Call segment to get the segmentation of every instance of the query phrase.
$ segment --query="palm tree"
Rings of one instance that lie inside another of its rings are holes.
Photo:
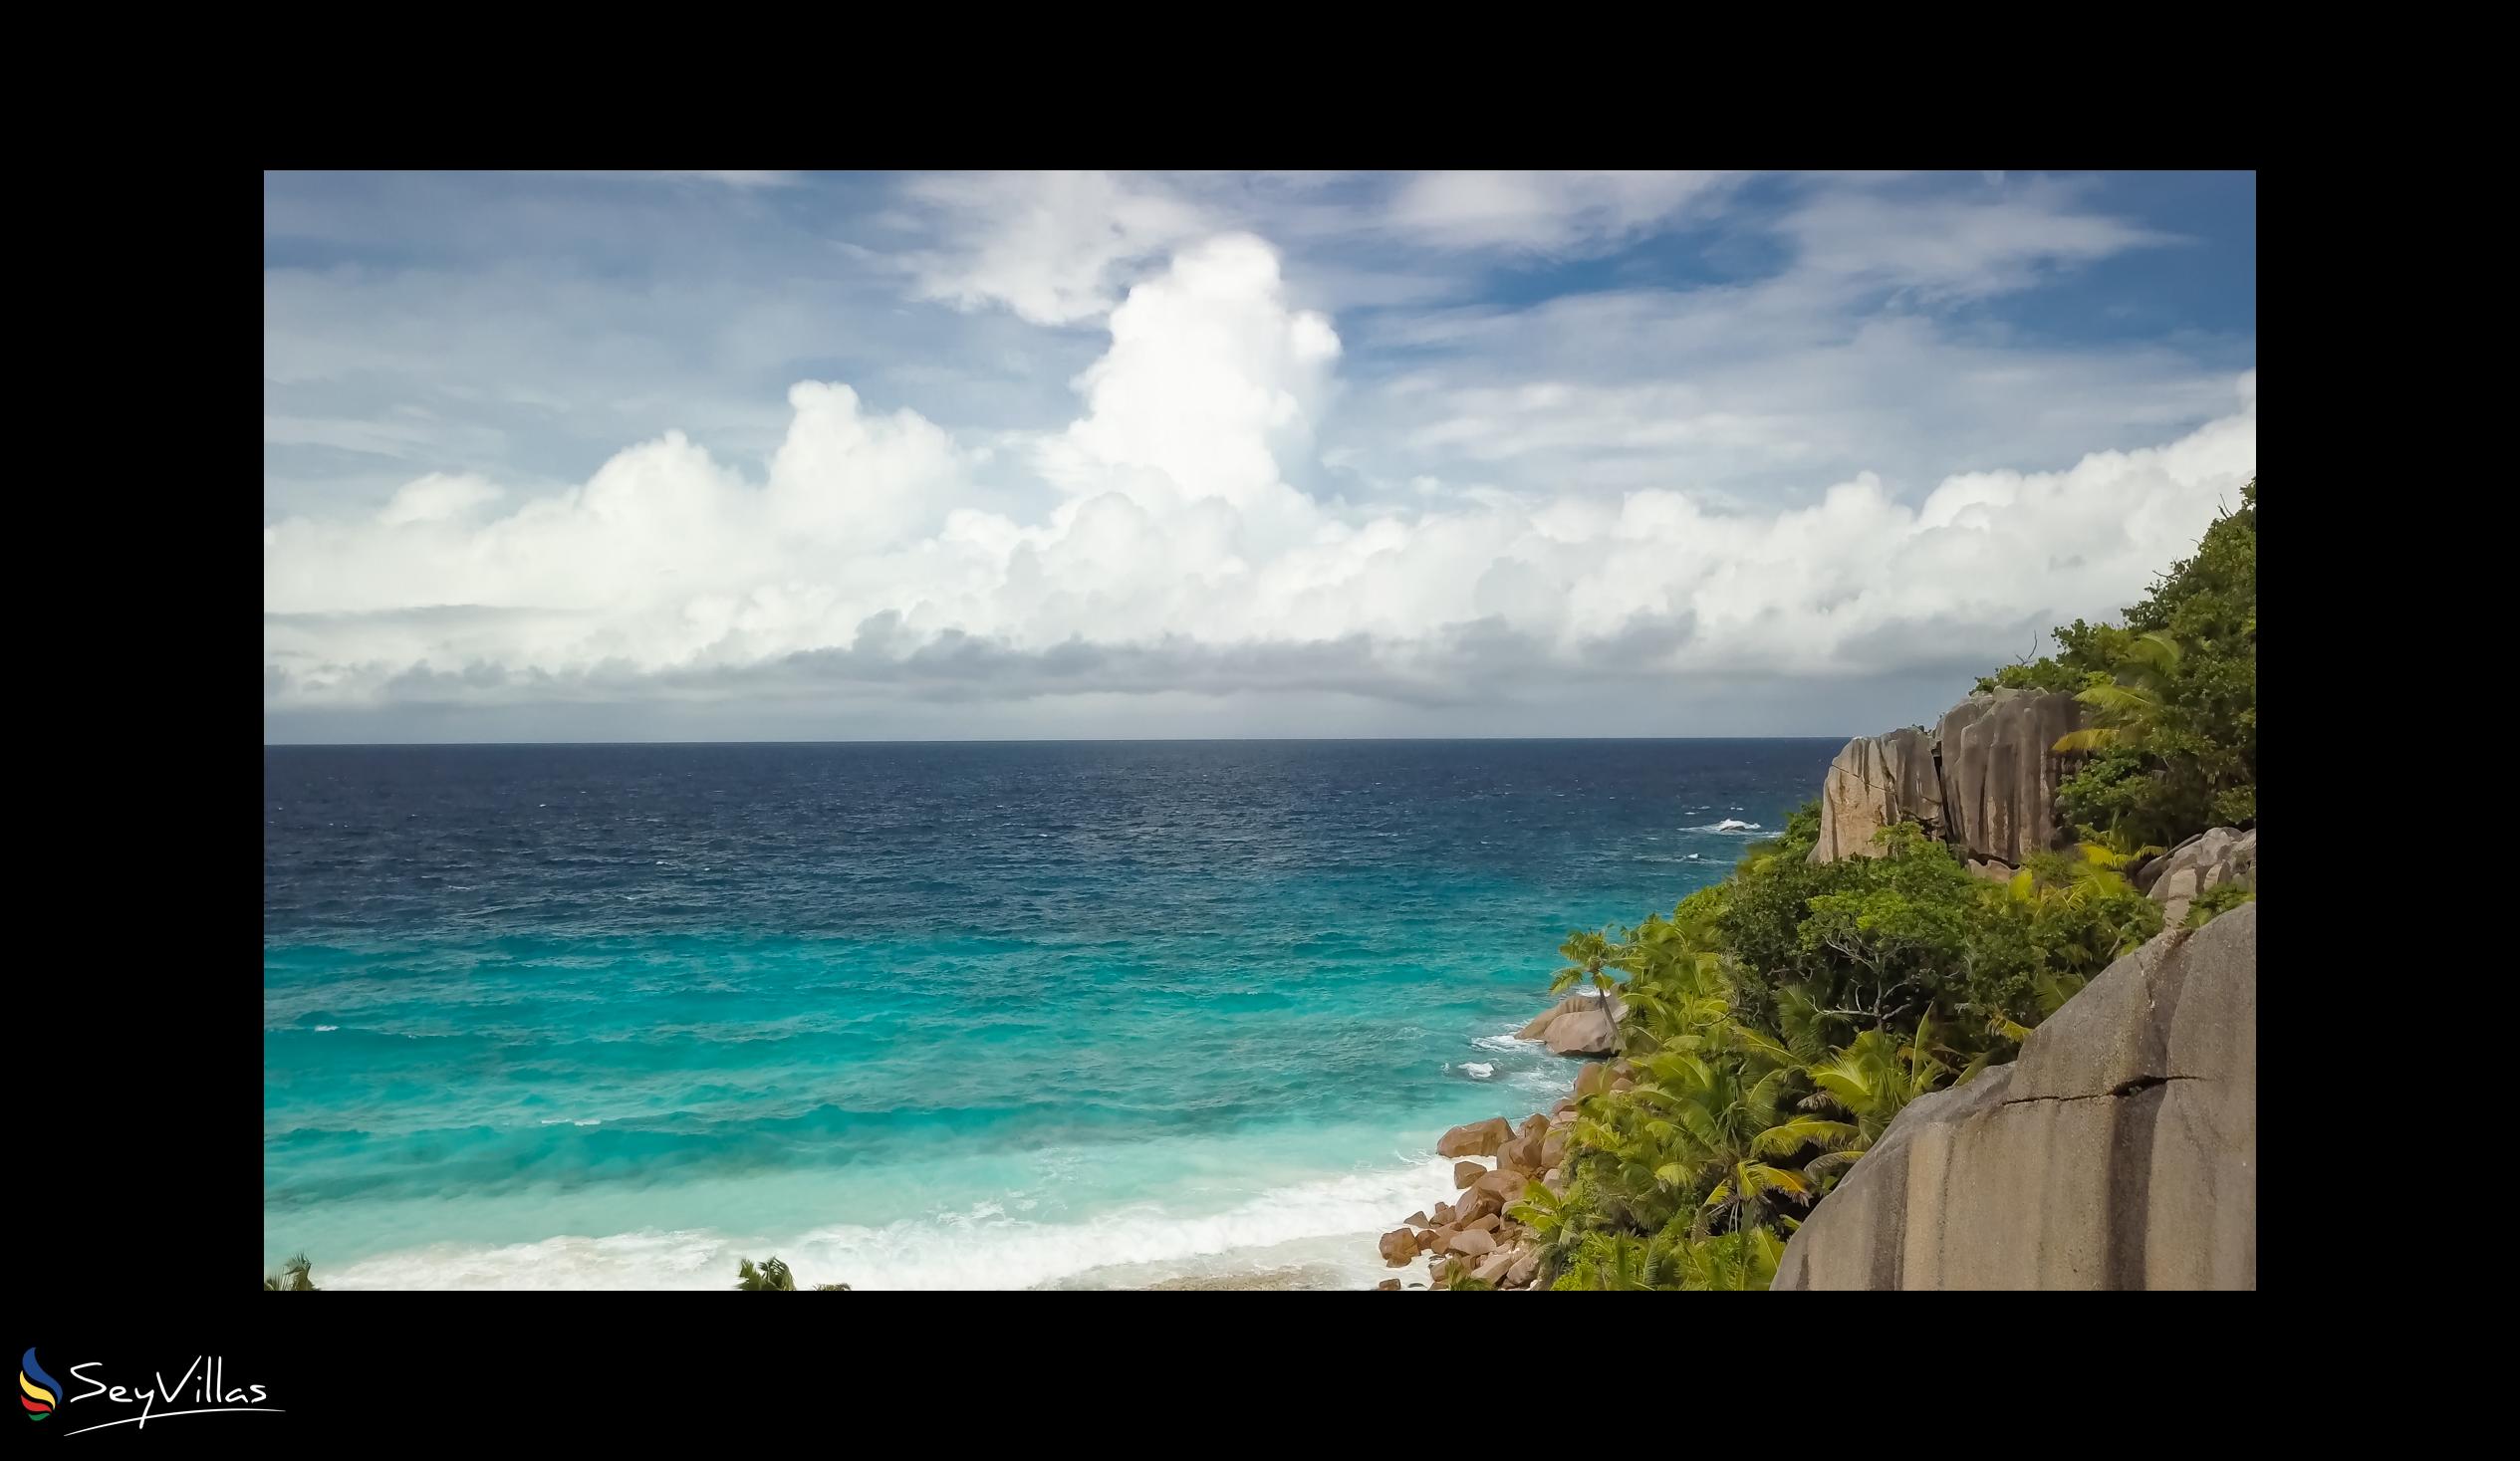
[[[283,1265],[282,1274],[277,1278],[266,1277],[265,1291],[312,1292],[318,1288],[311,1282],[311,1265],[307,1256],[302,1253],[292,1257]]]
[[[1780,1203],[1807,1204],[1814,1196],[1811,1179],[1783,1161],[1810,1145],[1828,1151],[1846,1145],[1860,1134],[1854,1125],[1813,1116],[1784,1116],[1787,1086],[1798,1070],[1787,1047],[1758,1031],[1731,1026],[1713,1055],[1678,1053],[1645,1058],[1644,1069],[1650,1080],[1631,1094],[1666,1113],[1670,1156],[1653,1172],[1656,1181],[1679,1191],[1706,1190],[1691,1236],[1700,1242],[1726,1220],[1733,1232],[1764,1226],[1768,1210]],[[1753,1254],[1746,1244],[1739,1255],[1746,1266]]]
[[[1535,1287],[1545,1287],[1554,1277],[1564,1256],[1576,1243],[1574,1224],[1578,1205],[1535,1180],[1527,1183],[1523,1198],[1507,1207],[1506,1216],[1530,1229],[1535,1236],[1534,1251],[1539,1257],[1538,1271],[1533,1280]]]
[[[1555,995],[1588,982],[1595,988],[1615,1052],[1620,1042],[1619,1024],[1612,1014],[1611,998],[1620,985],[1608,966],[1623,953],[1602,932],[1579,932],[1571,934],[1559,951],[1571,962],[1554,976],[1548,990]]]
[[[739,1283],[733,1287],[739,1291],[795,1291],[796,1285],[793,1274],[785,1263],[774,1256],[764,1261],[758,1268],[748,1259],[739,1259]]]
[[[1800,1103],[1806,1111],[1834,1106],[1855,1117],[1854,1144],[1842,1152],[1847,1162],[1875,1143],[1908,1102],[1939,1088],[1953,1074],[1948,1066],[1933,1056],[1931,1015],[1921,1018],[1916,1038],[1903,1044],[1885,1031],[1862,1031],[1850,1045],[1836,1051],[1828,1061],[1805,1068],[1820,1092]]]
[[[1773,1231],[1759,1226],[1744,1232],[1730,1233],[1680,1245],[1677,1256],[1680,1272],[1679,1288],[1686,1291],[1762,1291],[1771,1288],[1784,1245]],[[1749,1247],[1746,1256],[1740,1251],[1745,1243]]]
[[[2115,668],[2113,681],[2089,686],[2075,697],[2093,710],[2097,724],[2061,736],[2052,749],[2060,753],[2144,748],[2161,717],[2164,694],[2179,665],[2182,650],[2175,638],[2159,630],[2133,636]]]
[[[1733,1012],[1733,992],[1720,951],[1703,946],[1701,932],[1655,915],[1632,931],[1630,940],[1613,954],[1632,973],[1619,995],[1628,1010],[1624,1046],[1631,1054],[1666,1048],[1693,1049],[1702,1033],[1725,1022]]]
[[[1632,1234],[1596,1234],[1585,1239],[1565,1277],[1552,1287],[1586,1291],[1632,1291],[1670,1290],[1680,1287],[1684,1272],[1683,1254],[1687,1245],[1666,1232],[1644,1239]]]

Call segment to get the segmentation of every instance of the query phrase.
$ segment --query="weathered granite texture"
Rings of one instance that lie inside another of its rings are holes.
[[[2226,911],[2200,930],[2169,929],[2112,965],[2030,1036],[2017,1063],[1911,1103],[1787,1244],[1774,1289],[2253,1289],[2255,1284],[2255,902]]]

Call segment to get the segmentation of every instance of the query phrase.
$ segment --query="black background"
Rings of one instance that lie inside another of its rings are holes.
[[[2091,1366],[2169,1367],[2198,1323],[2258,1358],[2256,1300],[2101,1301],[1993,1316],[1954,1298],[1917,1311],[1722,1298],[1479,1312],[1358,1295],[856,1295],[767,1306],[705,1294],[336,1294],[316,1300],[260,1298],[259,700],[259,218],[263,167],[658,165],[723,160],[822,166],[2245,166],[2259,147],[2253,84],[2193,76],[2180,93],[2111,81],[2111,108],[2042,105],[2076,86],[2044,55],[2035,96],[1932,98],[1946,81],[2032,59],[1945,34],[1912,74],[1868,42],[1859,86],[1798,47],[1796,85],[1649,29],[1624,82],[1597,41],[1555,67],[1527,15],[1458,57],[1421,37],[1386,88],[1334,65],[1314,96],[1279,72],[1323,63],[1262,53],[1241,60],[1269,83],[1237,86],[1214,47],[1154,65],[1129,94],[1103,61],[1059,77],[1028,47],[1016,79],[984,44],[896,67],[856,51],[909,46],[853,17],[850,47],[775,36],[750,59],[647,37],[619,62],[581,41],[566,62],[527,64],[520,16],[441,67],[343,18],[307,53],[230,37],[249,57],[185,77],[155,61],[118,66],[105,95],[139,111],[22,138],[18,242],[39,257],[16,275],[23,415],[12,528],[14,947],[8,997],[9,1353],[33,1346],[70,1397],[86,1360],[126,1385],[211,1351],[288,1413],[176,1418],[71,1438],[180,1447],[598,1441],[957,1450],[980,1444],[1240,1450],[1251,1441],[1352,1442],[1387,1425],[1414,1448],[1593,1446],[1801,1450],[1856,1419],[1932,1412],[1916,1443],[1940,1447],[1960,1424],[2020,1439]],[[2279,597],[2320,561],[2316,482],[2278,471],[2270,501]],[[2448,1241],[2389,1218],[2358,1249],[2420,1287]],[[2337,1132],[2267,1125],[2266,1169],[2280,1171]],[[49,1445],[107,1401],[7,1423]],[[2375,487],[2328,438],[2331,490]],[[2266,1004],[2310,1048],[2317,1007]],[[663,73],[680,100],[648,106],[631,79]],[[2260,1243],[2269,1276],[2301,1270],[2272,1231]],[[2320,382],[2296,367],[2294,417],[2305,419]],[[2260,198],[2278,220],[2291,209],[2281,177]],[[1326,48],[1355,49],[1347,15]],[[2337,956],[2302,947],[2307,972]]]

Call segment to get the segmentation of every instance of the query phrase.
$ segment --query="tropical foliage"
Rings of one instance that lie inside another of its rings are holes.
[[[2086,726],[2057,748],[2076,760],[2059,797],[2076,846],[2033,857],[2006,882],[1971,873],[1958,852],[1908,824],[1882,833],[1876,856],[1807,861],[1819,836],[1817,803],[1797,811],[1778,840],[1752,848],[1729,878],[1629,929],[1570,935],[1554,990],[1580,987],[1627,1004],[1619,1081],[1576,1101],[1562,1194],[1535,1182],[1507,1214],[1532,1231],[1553,1289],[1764,1290],[1792,1232],[1908,1104],[2017,1055],[2022,1040],[2110,962],[2160,930],[2160,909],[2128,880],[2137,861],[2208,826],[2254,821],[2255,482],[2122,624],[2076,624],[2057,630],[2060,655],[2007,666],[1979,686],[2073,690],[2090,708]],[[2249,896],[2225,885],[2199,896],[2187,921],[2197,924]]]
[[[2205,889],[2192,900],[2183,925],[2192,928],[2200,927],[2217,915],[2254,899],[2254,890],[2236,882],[2223,882]]]
[[[2127,609],[2124,625],[2075,623],[2055,631],[2062,652],[2050,663],[2083,676],[2078,697],[2092,708],[2094,725],[2058,745],[2089,758],[2059,789],[2062,814],[2086,839],[2119,847],[2168,846],[2215,825],[2252,826],[2255,814],[2256,483],[2242,489],[2242,504],[2209,528],[2194,556],[2173,566],[2143,601]]]
[[[311,1279],[311,1262],[302,1252],[290,1258],[283,1266],[282,1273],[277,1277],[266,1277],[264,1291],[317,1291]]]
[[[795,1291],[799,1288],[791,1269],[781,1260],[773,1255],[757,1266],[749,1259],[739,1259],[738,1283],[732,1287],[739,1291]],[[813,1287],[817,1291],[850,1291],[848,1284],[820,1284]]]

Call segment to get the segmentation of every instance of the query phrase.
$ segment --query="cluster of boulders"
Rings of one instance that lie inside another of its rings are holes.
[[[1437,1154],[1456,1159],[1452,1178],[1457,1197],[1409,1215],[1403,1226],[1382,1235],[1379,1251],[1387,1265],[1403,1269],[1422,1257],[1427,1261],[1427,1279],[1422,1285],[1392,1278],[1380,1288],[1446,1290],[1456,1261],[1462,1273],[1497,1290],[1533,1288],[1542,1262],[1536,1235],[1505,1211],[1523,1198],[1533,1181],[1562,1197],[1568,1184],[1564,1166],[1577,1099],[1603,1089],[1626,1090],[1634,1081],[1626,1061],[1589,1063],[1579,1077],[1574,1096],[1557,1103],[1551,1112],[1530,1115],[1518,1126],[1501,1116],[1447,1130],[1437,1143]]]
[[[2162,906],[2165,929],[2182,925],[2196,897],[2207,889],[2232,881],[2255,892],[2257,831],[2221,827],[2193,836],[2138,869],[2135,884]]]
[[[1818,862],[1878,853],[1874,834],[1898,822],[1916,822],[1930,836],[1962,848],[1971,870],[1992,878],[2008,878],[2030,853],[2060,847],[2054,800],[2065,758],[2053,749],[2057,740],[2082,726],[2083,708],[2071,693],[2000,689],[1973,694],[1944,714],[1932,732],[1911,728],[1850,741],[1830,766],[1821,795],[1821,832],[1809,859]]]

